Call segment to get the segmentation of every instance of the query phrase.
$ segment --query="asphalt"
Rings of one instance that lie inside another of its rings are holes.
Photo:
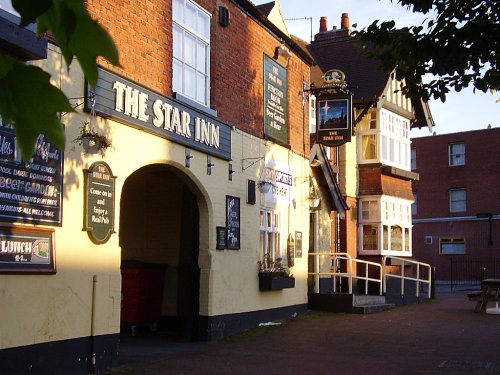
[[[169,337],[156,336],[127,338],[121,341],[119,365],[103,374],[178,375],[202,374],[207,375],[273,375],[277,374],[340,375],[379,375],[500,374],[500,315],[474,313],[475,302],[469,301],[465,291],[437,291],[435,299],[431,302],[397,307],[391,310],[367,315],[328,313],[311,311],[286,321],[255,328],[212,343],[195,343],[174,341]],[[491,302],[487,307],[495,307]]]

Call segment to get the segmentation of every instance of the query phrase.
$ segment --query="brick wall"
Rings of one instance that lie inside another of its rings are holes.
[[[280,41],[230,1],[200,0],[196,2],[212,15],[211,26],[211,107],[217,111],[219,119],[260,138],[264,136],[263,101],[263,53],[271,57]],[[121,68],[111,67],[103,60],[102,64],[138,83],[168,96],[172,96],[172,21],[171,0],[158,0],[145,2],[97,1],[89,2],[89,11],[110,33],[118,47],[120,55]],[[302,109],[302,81],[309,81],[309,66],[294,54],[288,62],[282,56],[277,62],[287,69],[289,138],[292,149],[302,155],[307,155],[309,151],[307,104]],[[226,27],[219,26],[218,17],[219,6],[228,7],[230,14],[230,24]]]
[[[500,221],[497,216],[491,222],[491,234],[488,220],[477,218],[478,213],[500,214],[500,128],[489,129],[418,138],[412,139],[412,148],[416,148],[416,171],[420,176],[419,181],[414,181],[413,186],[417,196],[417,213],[413,217],[414,224],[413,233],[413,253],[415,257],[436,267],[437,280],[449,280],[450,257],[460,258],[464,255],[440,255],[439,250],[439,241],[443,238],[464,238],[466,255],[492,258],[500,256]],[[465,188],[467,196],[466,212],[449,213],[449,190],[455,188]],[[448,145],[455,142],[465,142],[465,165],[450,167],[448,163]],[[425,236],[433,240],[426,245]],[[493,245],[488,245],[490,234],[493,241]]]

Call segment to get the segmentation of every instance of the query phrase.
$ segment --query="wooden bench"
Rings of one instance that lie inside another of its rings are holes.
[[[470,301],[476,301],[476,306],[474,312],[485,312],[488,302],[494,302],[500,300],[500,279],[486,279],[481,282],[482,290],[478,292],[470,293],[466,293]]]

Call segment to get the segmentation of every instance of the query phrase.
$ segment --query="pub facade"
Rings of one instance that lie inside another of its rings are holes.
[[[28,163],[20,159],[13,128],[3,122],[0,131],[3,143],[0,167],[0,373],[64,374],[98,372],[115,364],[119,351],[120,334],[139,335],[145,330],[168,330],[189,340],[215,340],[266,321],[288,317],[306,310],[312,176],[310,167],[306,93],[312,59],[290,36],[246,0],[158,0],[144,4],[101,1],[87,2],[89,13],[112,35],[120,53],[120,68],[100,60],[97,87],[89,87],[76,60],[68,69],[61,68],[62,55],[57,46],[27,30],[42,52],[19,56],[46,69],[78,111],[60,115],[66,131],[66,149],[59,150],[43,134],[38,137],[36,152]],[[15,25],[15,11],[2,17],[2,22]]]

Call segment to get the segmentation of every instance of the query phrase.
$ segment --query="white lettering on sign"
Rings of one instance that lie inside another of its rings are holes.
[[[157,98],[152,104],[152,126],[163,129],[188,138],[193,138],[190,126],[192,122],[191,116],[189,112],[183,111],[176,107]],[[148,106],[148,95],[132,87],[126,85],[116,80],[112,85],[115,92],[115,110],[128,116],[138,119],[148,123],[150,116],[146,114]],[[194,117],[194,140],[216,149],[220,149],[220,127],[211,122],[199,117]]]
[[[8,241],[2,240],[1,243],[0,253],[4,253],[25,254],[31,254],[32,252],[32,242],[18,241]]]
[[[118,81],[114,81],[113,88],[115,91],[115,110],[131,117],[136,118],[144,122],[148,121],[149,117],[146,113],[147,105],[148,95]]]

